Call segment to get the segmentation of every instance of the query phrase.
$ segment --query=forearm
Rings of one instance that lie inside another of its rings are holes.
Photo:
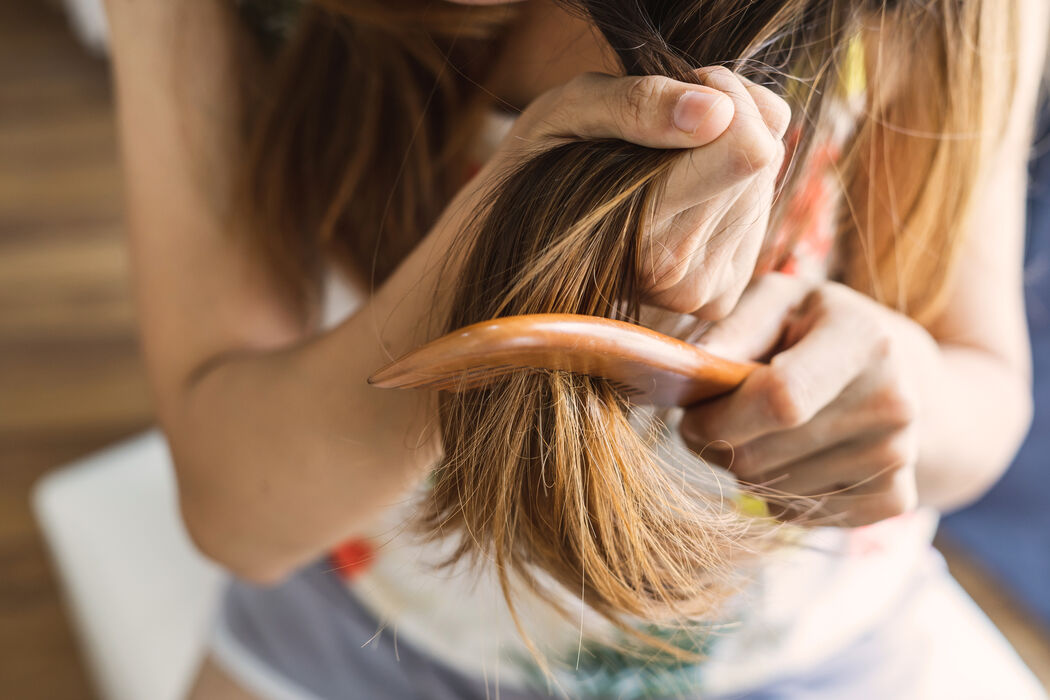
[[[209,363],[162,407],[162,422],[172,441],[185,520],[199,545],[214,558],[243,575],[270,581],[366,525],[379,511],[400,499],[441,454],[432,395],[424,392],[380,390],[369,386],[365,380],[374,370],[422,340],[424,327],[441,306],[437,289],[441,241],[428,239],[364,308],[335,329],[291,348],[264,352],[239,352]]]
[[[938,361],[927,365],[929,373],[922,387],[920,426],[920,453],[916,469],[920,502],[946,512],[961,507],[978,498],[992,486],[1009,465],[1031,423],[1032,401],[1029,381],[1016,370],[985,351],[959,345],[941,344],[937,353]]]

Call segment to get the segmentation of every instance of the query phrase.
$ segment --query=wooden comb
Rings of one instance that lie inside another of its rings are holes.
[[[500,377],[522,369],[559,370],[603,378],[637,402],[663,406],[683,406],[734,390],[759,364],[752,362],[739,362],[721,358],[683,341],[632,323],[591,316],[566,314],[538,314],[498,318],[461,328],[426,344],[376,371],[367,381],[380,388],[425,388],[455,392],[485,386]]]

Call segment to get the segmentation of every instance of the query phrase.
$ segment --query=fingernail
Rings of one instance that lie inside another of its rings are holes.
[[[673,113],[673,121],[676,127],[686,133],[693,134],[704,122],[713,108],[723,99],[729,99],[724,95],[715,91],[703,91],[695,90],[684,93],[679,99],[675,106]]]

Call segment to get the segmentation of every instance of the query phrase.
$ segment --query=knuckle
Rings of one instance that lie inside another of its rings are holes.
[[[704,441],[702,434],[696,421],[691,419],[687,411],[678,425],[678,433],[685,445],[698,454],[702,452]]]
[[[786,131],[791,119],[792,111],[788,102],[782,97],[765,85],[748,78],[742,78],[756,106],[762,114],[763,119],[770,130],[780,136]]]
[[[913,392],[908,391],[898,380],[888,383],[878,391],[875,397],[875,409],[883,422],[895,427],[905,427],[915,422],[918,417],[918,402]]]
[[[774,157],[771,163],[774,174],[778,172],[784,161],[787,151],[787,146],[782,139],[774,139]]]
[[[726,67],[720,66],[710,66],[702,68],[698,71],[698,75],[701,81],[708,85],[709,82],[722,83],[735,79],[733,72]]]
[[[914,441],[908,431],[899,431],[881,442],[878,449],[878,460],[882,468],[894,472],[909,466],[915,458],[915,448]]]
[[[678,290],[673,289],[668,292],[653,297],[654,302],[657,303],[660,307],[669,311],[683,315],[689,314],[698,309],[703,303],[702,298],[694,295],[676,293]]]
[[[726,319],[731,313],[736,306],[736,299],[729,295],[722,295],[710,300],[703,294],[693,296],[685,306],[690,307],[689,310],[680,311],[680,313],[692,313],[697,311],[702,307],[704,310],[704,319],[709,320],[719,320]]]
[[[713,428],[717,433],[717,428],[700,407],[684,411],[679,424],[679,433],[688,447],[699,453],[703,452],[711,443],[709,436]]]
[[[777,94],[765,87],[761,87],[757,89],[761,96],[763,114],[771,131],[779,136],[786,132],[792,118],[791,108],[787,102]]]
[[[729,166],[732,172],[739,176],[745,177],[756,174],[770,167],[783,152],[782,145],[763,126],[759,129],[746,129],[732,145],[729,154]]]
[[[770,184],[770,196],[775,196],[775,183],[784,163],[787,151],[787,147],[782,140],[774,138],[773,142],[772,157],[767,164],[765,168],[766,177]]]
[[[735,473],[742,477],[747,478],[754,476],[754,462],[750,451],[745,445],[735,445],[729,448],[728,465]]]
[[[732,469],[735,473],[737,470],[737,452],[733,448],[723,441],[707,441],[695,451],[701,459],[707,463],[716,465],[725,469]]]
[[[653,113],[653,106],[667,88],[668,79],[658,76],[643,76],[631,79],[622,94],[620,112],[625,125],[630,128],[644,128],[647,124],[649,115]]]
[[[786,146],[782,140],[773,137],[769,155],[765,164],[760,170],[763,181],[768,183],[769,187],[769,197],[774,196],[776,179],[781,170],[786,154]]]
[[[767,376],[764,388],[764,412],[772,424],[781,429],[797,428],[808,420],[807,412],[804,405],[800,383],[783,372],[771,371]]]
[[[790,118],[793,112],[790,104],[786,98],[771,89],[766,88],[770,98],[772,106],[782,115]]]

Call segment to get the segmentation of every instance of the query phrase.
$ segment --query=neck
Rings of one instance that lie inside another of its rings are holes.
[[[533,0],[524,4],[520,16],[505,42],[495,67],[486,85],[507,108],[520,110],[542,93],[567,81],[583,72],[596,71],[616,74],[621,72],[616,56],[599,32],[584,18],[566,11],[560,4],[549,0]]]

